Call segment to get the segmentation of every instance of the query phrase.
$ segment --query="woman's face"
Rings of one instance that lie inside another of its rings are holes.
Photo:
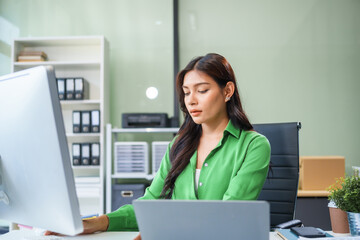
[[[184,101],[187,109],[194,122],[198,124],[214,124],[218,123],[227,117],[226,106],[226,100],[225,102],[226,94],[225,89],[220,88],[213,78],[206,74],[200,71],[192,70],[187,73],[184,78],[183,86],[184,96]]]

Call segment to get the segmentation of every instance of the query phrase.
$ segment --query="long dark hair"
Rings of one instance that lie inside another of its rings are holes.
[[[201,125],[195,123],[187,110],[184,100],[183,83],[185,75],[190,71],[195,70],[203,72],[214,79],[220,88],[224,88],[228,82],[233,82],[235,87],[234,93],[226,104],[227,112],[228,116],[231,121],[237,128],[247,130],[252,130],[253,128],[246,115],[242,107],[239,94],[237,87],[235,75],[231,66],[223,56],[214,53],[210,53],[205,56],[197,57],[190,61],[188,65],[183,70],[178,73],[176,81],[176,88],[181,109],[184,115],[184,121],[171,148],[170,153],[171,168],[165,180],[164,187],[161,194],[162,198],[170,199],[173,193],[176,179],[189,163],[192,156],[198,147],[200,138],[202,133],[202,129]]]

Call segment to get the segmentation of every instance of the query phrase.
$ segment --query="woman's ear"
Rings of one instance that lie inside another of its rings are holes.
[[[224,90],[225,102],[229,101],[233,94],[235,90],[235,86],[234,83],[229,81],[224,88]]]

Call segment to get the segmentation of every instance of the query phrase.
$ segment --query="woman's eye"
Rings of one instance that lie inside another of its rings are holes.
[[[208,89],[206,90],[199,90],[199,93],[205,93],[209,90]]]
[[[191,93],[188,92],[184,92],[184,95],[187,96]]]

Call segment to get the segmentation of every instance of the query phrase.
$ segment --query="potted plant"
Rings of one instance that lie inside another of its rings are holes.
[[[338,208],[348,213],[347,214],[351,235],[360,236],[360,176],[350,176],[343,178],[337,179],[335,184],[328,189],[330,193],[329,198],[330,201],[333,201]]]

